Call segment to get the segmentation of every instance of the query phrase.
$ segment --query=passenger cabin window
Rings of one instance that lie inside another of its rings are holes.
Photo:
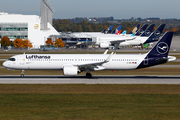
[[[11,58],[7,60],[13,61],[17,61],[16,60],[15,58]]]

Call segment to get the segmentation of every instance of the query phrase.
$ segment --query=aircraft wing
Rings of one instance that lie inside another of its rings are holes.
[[[102,64],[109,62],[113,54],[113,51],[107,58],[106,60],[99,62],[93,62],[85,64],[78,64],[74,66],[76,66],[80,68],[80,69],[83,68],[91,68],[104,69],[104,67],[102,67]]]
[[[123,39],[115,40],[111,40],[110,43],[113,44],[123,42],[131,40],[133,40],[137,37],[128,37],[126,38],[122,40]]]

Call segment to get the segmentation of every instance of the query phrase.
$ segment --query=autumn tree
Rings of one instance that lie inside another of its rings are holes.
[[[33,47],[31,42],[27,39],[23,40],[22,44],[22,48],[32,48]]]
[[[6,36],[4,36],[1,40],[1,44],[5,49],[6,47],[11,45],[11,43],[10,39]]]
[[[48,46],[53,45],[52,39],[50,38],[48,38],[46,42],[45,41],[46,45],[50,45]]]
[[[175,33],[179,32],[178,31],[178,29],[176,28],[172,28],[171,31]]]
[[[55,47],[64,47],[65,45],[65,43],[61,40],[63,39],[56,39],[55,43]]]
[[[19,49],[19,48],[23,47],[23,40],[22,39],[18,39],[18,38],[14,40],[14,46]]]

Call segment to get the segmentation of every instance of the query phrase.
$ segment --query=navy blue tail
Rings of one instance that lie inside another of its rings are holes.
[[[166,32],[159,42],[155,45],[151,51],[149,52],[148,57],[149,58],[158,56],[159,58],[159,56],[162,57],[167,57],[168,55],[171,44],[172,39],[173,35],[173,32]]]
[[[146,41],[144,44],[152,42],[158,41],[162,33],[165,26],[165,24],[161,24],[150,36]]]
[[[138,31],[135,35],[136,36],[138,36],[142,34],[143,32],[144,34],[144,32],[148,26],[148,24],[144,24]]]
[[[110,34],[112,31],[113,25],[111,25],[105,32],[105,34]]]
[[[150,36],[150,35],[152,32],[154,28],[155,24],[151,24],[145,31],[142,35],[139,36],[143,37],[147,37]]]
[[[162,38],[160,40],[147,55],[140,65],[136,68],[139,69],[137,68],[142,68],[156,65],[166,63],[168,59],[168,55],[170,48],[173,35],[173,32],[166,32]]]

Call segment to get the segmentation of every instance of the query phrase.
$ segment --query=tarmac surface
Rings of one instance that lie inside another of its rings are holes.
[[[85,76],[81,76],[69,77],[58,75],[60,76],[54,75],[36,75],[38,76],[32,75],[28,75],[23,78],[17,75],[12,75],[8,76],[6,75],[2,75],[4,76],[0,76],[0,84],[180,84],[180,75],[175,75],[177,76],[171,75],[152,75],[154,76],[148,75],[120,75],[102,75],[96,75],[91,78],[86,78]]]

